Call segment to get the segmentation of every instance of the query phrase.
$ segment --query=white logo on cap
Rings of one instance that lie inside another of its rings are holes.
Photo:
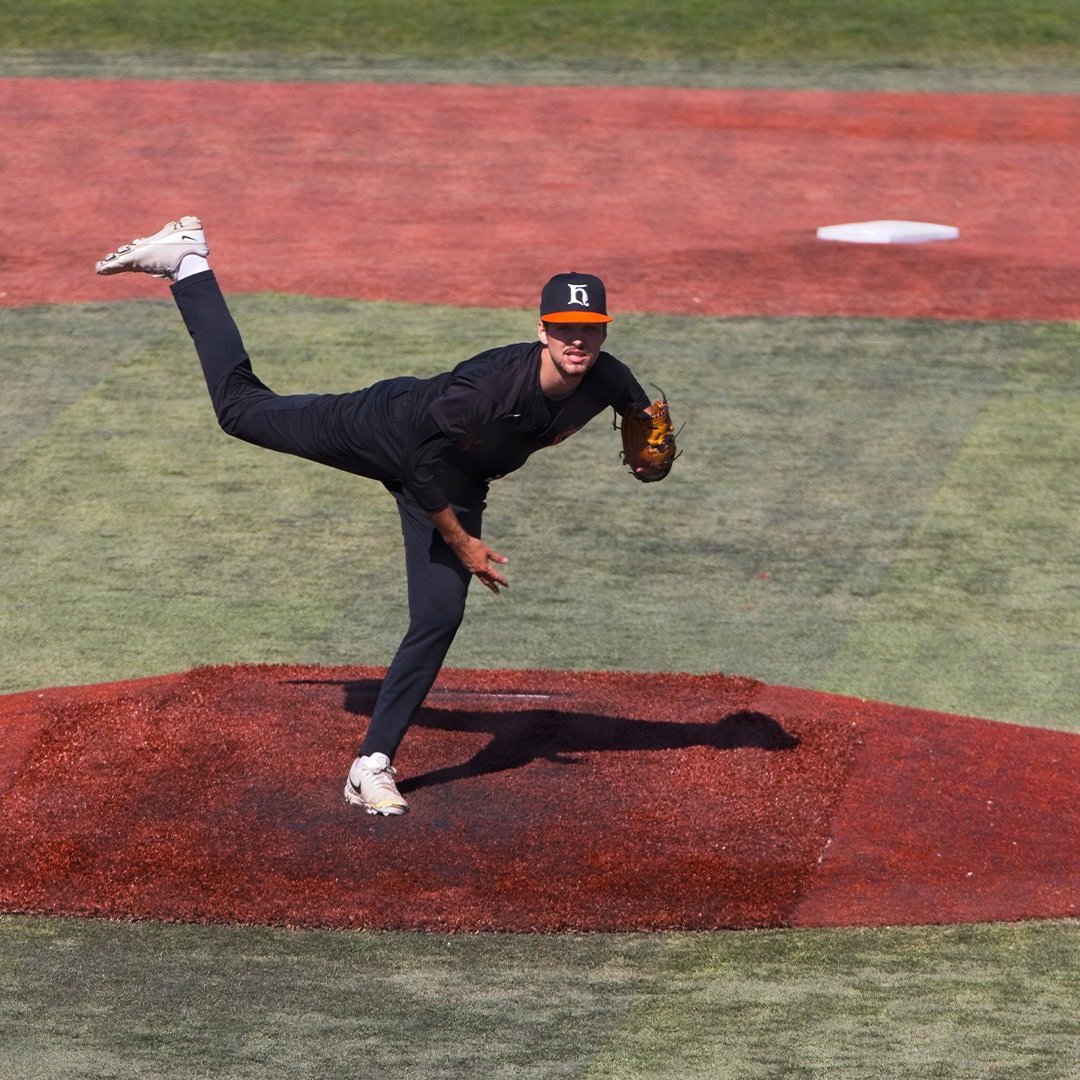
[[[589,307],[589,303],[587,290],[587,286],[582,284],[572,284],[568,283],[570,294],[569,304],[579,304],[585,307]]]

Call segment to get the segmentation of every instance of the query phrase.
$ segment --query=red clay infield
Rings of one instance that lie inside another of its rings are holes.
[[[402,820],[372,819],[343,804],[342,778],[380,673],[372,669],[220,668],[138,682],[0,697],[0,910],[351,927],[532,930],[864,925],[1077,916],[1079,903],[1080,737],[768,686],[725,676],[446,671],[398,759],[413,812]],[[185,212],[204,216],[225,289],[487,306],[532,306],[539,281],[573,266],[605,275],[617,311],[720,315],[848,315],[1051,320],[1080,318],[1080,260],[1073,179],[1080,173],[1080,99],[1069,97],[682,90],[0,80],[5,185],[0,190],[0,307],[164,295],[160,282],[95,278],[92,264],[109,248]],[[959,240],[911,247],[832,244],[815,239],[819,226],[884,217],[957,225]]]
[[[228,292],[275,290],[319,295],[488,306],[533,306],[539,284],[557,269],[593,269],[607,278],[617,311],[768,315],[826,314],[1068,320],[1080,317],[1080,249],[1074,179],[1080,172],[1080,99],[1073,96],[951,95],[668,89],[138,82],[0,79],[0,119],[5,135],[4,183],[0,191],[0,305],[161,296],[161,285],[141,278],[97,279],[91,267],[105,251],[182,213],[199,213],[206,221],[219,274]],[[880,218],[932,221],[960,228],[956,241],[912,246],[835,244],[816,239],[818,226]]]
[[[446,671],[397,759],[412,810],[404,819],[372,818],[345,804],[340,792],[352,747],[370,709],[381,672],[371,668],[237,667],[200,670],[164,679],[0,698],[0,723],[22,733],[20,753],[8,753],[0,779],[0,909],[19,912],[396,929],[540,931],[855,925],[1020,919],[1080,914],[1080,864],[1078,860],[1080,737],[898,708],[714,675]]]

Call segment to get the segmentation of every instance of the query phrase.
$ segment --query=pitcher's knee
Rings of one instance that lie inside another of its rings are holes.
[[[426,619],[422,624],[422,629],[432,640],[443,640],[449,643],[454,639],[463,621],[461,617],[454,617],[447,615],[443,617]]]
[[[410,621],[409,636],[430,645],[443,644],[448,649],[463,622],[464,610],[455,606],[443,609],[430,607],[414,612]]]

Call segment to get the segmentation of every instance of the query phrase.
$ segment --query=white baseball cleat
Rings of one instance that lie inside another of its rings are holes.
[[[96,264],[96,274],[109,275],[127,271],[147,273],[157,277],[173,279],[183,257],[194,253],[205,258],[209,252],[201,221],[195,216],[185,216],[176,221],[170,222],[152,236],[136,239],[106,256]]]
[[[358,757],[353,761],[344,791],[344,797],[350,804],[362,806],[367,813],[393,816],[404,815],[408,810],[408,804],[398,791],[393,778],[396,772],[385,754],[375,753],[369,756]]]

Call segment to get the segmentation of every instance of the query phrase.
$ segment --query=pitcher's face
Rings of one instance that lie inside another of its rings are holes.
[[[576,323],[544,322],[538,323],[538,338],[545,347],[555,368],[567,380],[578,380],[595,364],[607,335],[607,324],[598,322]]]

